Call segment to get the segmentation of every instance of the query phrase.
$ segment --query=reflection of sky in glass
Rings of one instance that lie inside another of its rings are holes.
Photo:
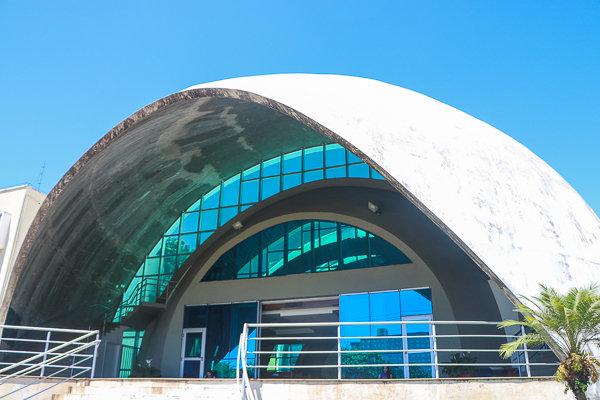
[[[432,314],[431,295],[431,289],[417,289],[415,290],[408,290],[400,292],[402,308],[402,314],[403,316]]]

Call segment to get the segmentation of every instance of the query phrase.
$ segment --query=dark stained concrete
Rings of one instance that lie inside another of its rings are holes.
[[[19,274],[11,306],[16,315],[21,317],[20,324],[39,325],[53,318],[53,325],[73,326],[83,324],[96,316],[91,308],[84,316],[77,312],[61,319],[56,316],[94,304],[110,307],[117,305],[121,294],[156,241],[178,216],[180,212],[217,184],[243,169],[280,153],[331,141],[293,118],[258,104],[237,99],[219,98],[197,98],[181,100],[159,109],[116,135],[112,130],[73,167],[49,197],[30,233],[29,241],[22,251],[16,268]]]

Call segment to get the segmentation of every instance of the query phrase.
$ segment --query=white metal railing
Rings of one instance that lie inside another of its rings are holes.
[[[0,399],[11,395],[18,391],[41,382],[51,377],[65,378],[60,381],[27,397],[28,399],[59,384],[87,373],[93,379],[98,346],[100,342],[99,331],[79,330],[18,326],[0,325],[3,334],[0,340],[0,369],[0,386],[23,376],[35,376],[39,378],[2,396]],[[77,336],[70,340],[56,340],[52,338],[52,334],[71,337]],[[14,330],[17,334],[13,337],[7,337],[7,330]],[[44,339],[35,338],[36,335],[40,335]]]
[[[481,368],[503,370],[507,369],[512,373],[517,373],[521,376],[532,377],[531,368],[536,367],[558,366],[553,362],[535,362],[530,357],[533,352],[537,355],[553,351],[548,348],[533,349],[525,347],[517,351],[510,360],[504,360],[499,357],[499,344],[514,340],[526,332],[522,326],[515,334],[506,334],[505,329],[496,328],[500,322],[478,321],[451,321],[409,320],[402,321],[354,322],[306,323],[255,323],[245,324],[239,341],[236,378],[243,399],[256,400],[250,386],[248,367],[252,368],[255,372],[269,368],[274,369],[272,363],[259,362],[260,355],[316,355],[337,355],[335,364],[302,365],[276,365],[275,368],[294,370],[325,368],[337,369],[337,379],[344,379],[342,371],[346,369],[372,367],[401,367],[407,369],[411,367],[430,367],[432,377],[440,377],[440,368],[472,367],[481,371]],[[317,350],[261,351],[260,344],[267,341],[293,342],[314,340],[325,341],[337,341],[337,350]],[[315,328],[328,327],[336,328],[337,335],[325,336],[259,336],[264,329],[288,328]],[[364,336],[342,336],[344,326],[379,326],[403,325],[402,335]],[[404,345],[391,349],[352,349],[342,348],[342,342],[350,339],[370,341],[380,339],[400,339]],[[383,355],[390,353],[402,354],[403,362],[367,363],[348,364],[344,362],[344,355],[378,353]],[[480,354],[488,353],[490,361],[462,363],[440,362],[440,357],[456,352]],[[409,363],[408,358],[409,353],[430,353],[430,362]],[[428,334],[411,335],[406,333],[409,325],[428,325]],[[415,339],[429,339],[430,345],[426,348],[410,348],[407,342]],[[248,365],[248,354],[252,355],[255,361],[254,365]],[[248,351],[248,341],[254,341],[254,350]],[[460,330],[468,331],[462,334],[448,332]],[[250,328],[258,333],[250,337]],[[477,330],[486,332],[479,334]],[[485,344],[492,347],[481,346]]]

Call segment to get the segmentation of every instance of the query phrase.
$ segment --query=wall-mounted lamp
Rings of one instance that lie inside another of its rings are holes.
[[[372,212],[377,215],[380,215],[379,207],[369,201],[368,204],[368,209]]]
[[[239,221],[237,221],[232,224],[234,225],[232,225],[235,230],[238,231],[243,227],[243,224]]]

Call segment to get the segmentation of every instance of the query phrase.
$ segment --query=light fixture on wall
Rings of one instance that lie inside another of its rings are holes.
[[[369,201],[368,204],[368,209],[372,212],[377,215],[380,215],[379,207],[378,206],[374,204]]]
[[[234,225],[232,225],[235,230],[238,231],[243,227],[243,224],[239,221],[237,221],[232,224]]]

